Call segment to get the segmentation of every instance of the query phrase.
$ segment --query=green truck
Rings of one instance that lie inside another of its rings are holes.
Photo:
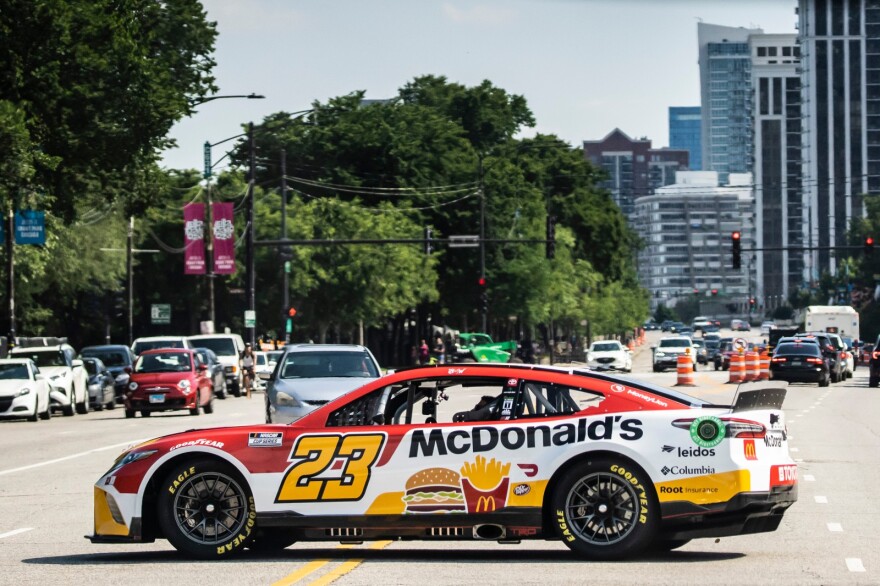
[[[459,333],[456,354],[456,361],[471,359],[481,363],[489,362],[494,363],[505,363],[510,362],[512,356],[515,356],[517,345],[516,341],[494,342],[488,334],[482,333]]]

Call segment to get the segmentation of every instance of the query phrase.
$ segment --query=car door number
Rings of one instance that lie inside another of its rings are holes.
[[[289,459],[295,463],[286,471],[276,498],[276,502],[343,501],[354,501],[363,497],[371,474],[371,469],[380,454],[386,435],[375,434],[313,435],[300,437],[292,449]],[[333,465],[341,460],[341,466]]]

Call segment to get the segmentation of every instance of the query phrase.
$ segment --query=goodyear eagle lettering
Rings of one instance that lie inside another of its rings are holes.
[[[476,426],[469,429],[457,429],[446,434],[441,429],[433,429],[428,432],[421,429],[415,430],[412,435],[409,457],[413,457],[486,452],[501,447],[510,450],[525,448],[560,446],[584,442],[588,439],[595,441],[612,439],[616,436],[623,440],[631,441],[640,439],[643,435],[642,422],[637,419],[624,419],[620,416],[610,416],[590,422],[583,418],[574,423],[561,423],[553,426],[547,425],[535,425],[500,429],[488,426]]]

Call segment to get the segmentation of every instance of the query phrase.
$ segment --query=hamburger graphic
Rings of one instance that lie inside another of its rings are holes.
[[[405,487],[406,491],[403,497],[407,513],[465,513],[466,509],[460,482],[460,475],[452,469],[438,467],[422,470],[414,474],[408,479]]]

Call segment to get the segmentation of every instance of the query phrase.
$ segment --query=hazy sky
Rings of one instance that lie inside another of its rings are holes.
[[[534,132],[553,133],[573,145],[602,138],[617,126],[632,137],[648,136],[654,147],[668,146],[668,107],[699,105],[697,22],[742,27],[761,27],[765,33],[795,33],[795,0],[220,0],[203,0],[209,19],[217,22],[219,34],[215,54],[218,95],[258,93],[267,96],[264,100],[221,99],[206,103],[171,130],[180,147],[165,152],[165,167],[202,169],[203,142],[217,142],[241,132],[241,125],[279,111],[294,112],[309,108],[311,103],[365,89],[368,99],[393,97],[401,86],[420,75],[441,75],[454,82],[473,87],[486,79],[509,93],[524,95],[536,119]]]

